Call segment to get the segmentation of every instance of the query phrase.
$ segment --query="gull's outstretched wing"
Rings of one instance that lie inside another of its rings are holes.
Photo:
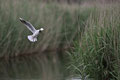
[[[23,23],[33,34],[36,30],[33,25],[29,22],[24,20],[25,19],[19,18],[22,23]]]

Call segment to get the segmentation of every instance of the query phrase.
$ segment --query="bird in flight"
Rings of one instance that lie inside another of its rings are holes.
[[[24,20],[25,19],[19,18],[22,23],[33,33],[32,35],[28,35],[28,37],[26,38],[28,38],[30,42],[36,42],[37,40],[37,38],[38,34],[44,30],[44,28],[39,28],[41,29],[36,30],[33,25],[29,22]]]

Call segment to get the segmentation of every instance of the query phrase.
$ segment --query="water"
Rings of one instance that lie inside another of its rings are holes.
[[[4,79],[9,80],[9,79],[14,80],[15,78],[15,80],[17,79],[20,80],[18,79],[22,80],[20,79],[24,80],[22,79],[27,80],[62,80],[62,74],[59,67],[60,65],[60,61],[57,54],[55,53],[49,53],[49,56],[48,53],[39,53],[41,54],[29,55],[14,57],[9,58],[11,59],[1,59],[0,64],[0,79]]]

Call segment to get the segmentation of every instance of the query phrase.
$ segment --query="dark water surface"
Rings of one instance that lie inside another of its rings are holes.
[[[62,76],[62,72],[60,70],[60,61],[57,54],[55,53],[49,53],[49,55],[46,53],[41,53],[39,54],[32,55],[28,55],[22,56],[12,57],[8,59],[0,59],[0,79],[13,80],[19,79],[22,80],[20,79],[24,80],[22,79],[27,80],[63,80]]]

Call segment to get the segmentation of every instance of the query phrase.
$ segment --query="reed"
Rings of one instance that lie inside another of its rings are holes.
[[[84,33],[83,34],[80,39],[80,40],[74,42],[74,49],[68,52],[69,56],[69,60],[70,60],[68,65],[67,68],[73,76],[74,75],[79,74],[82,78],[83,80],[86,78],[92,78],[96,80],[119,80],[120,78],[120,71],[118,70],[120,65],[119,63],[120,61],[120,55],[119,57],[120,51],[120,21],[120,16],[119,11],[120,13],[120,8],[119,4],[106,4],[102,5],[96,6],[96,10],[95,14],[91,14],[87,21]]]
[[[71,5],[71,6],[67,4],[49,3],[42,3],[44,2],[29,0],[31,1],[25,0],[8,0],[4,1],[1,0],[0,3],[0,57],[5,56],[7,57],[12,56],[17,56],[21,54],[26,53],[41,52],[46,50],[47,49],[51,49],[64,47],[65,45],[70,44],[75,38],[77,33],[80,32],[80,26],[81,28],[84,24],[84,21],[87,20],[88,17],[90,12],[89,8],[86,10],[79,7],[81,6],[77,5]],[[34,25],[36,29],[40,29],[38,28],[43,27],[45,28],[45,31],[38,36],[38,40],[36,43],[32,43],[28,41],[27,36],[32,33],[19,21],[19,17],[21,17],[30,22]]]

